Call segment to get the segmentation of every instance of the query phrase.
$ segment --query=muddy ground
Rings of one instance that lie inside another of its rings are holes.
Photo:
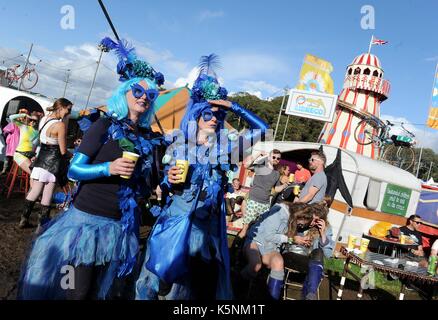
[[[25,229],[19,229],[18,225],[25,195],[16,193],[6,200],[4,194],[0,194],[0,300],[12,300],[16,298],[17,288],[17,283],[20,273],[20,269],[32,238],[35,227]],[[340,278],[338,274],[328,273],[321,284],[320,291],[320,299],[325,300],[336,300],[337,291]],[[261,276],[259,280],[254,283],[246,296],[247,299],[262,299],[266,298],[265,284],[266,279]],[[369,290],[364,293],[363,300],[395,300],[397,297],[382,290]],[[358,283],[351,280],[346,283],[343,296],[343,300],[356,299]],[[143,247],[153,222],[151,219],[145,218],[144,224],[141,228],[141,243]],[[300,299],[300,291],[296,288],[288,290],[288,296],[296,299]],[[417,293],[409,291],[406,294],[405,299],[417,300],[421,298]],[[31,217],[31,223],[36,226],[36,218],[39,208],[37,204]],[[52,216],[56,214],[56,210],[52,210]],[[0,178],[0,183],[4,180]]]

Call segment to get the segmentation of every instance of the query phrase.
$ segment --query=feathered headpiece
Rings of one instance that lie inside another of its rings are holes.
[[[107,37],[100,42],[100,46],[101,46],[107,51],[114,50],[119,60],[117,67],[117,72],[120,76],[119,81],[123,82],[136,77],[147,78],[155,82],[160,87],[164,82],[164,78],[163,74],[154,70],[152,66],[148,63],[137,58],[134,47],[129,45],[126,40],[119,40],[116,44],[111,38]]]
[[[204,102],[210,100],[227,99],[228,92],[225,88],[220,86],[217,80],[217,76],[214,70],[215,68],[219,68],[220,64],[218,56],[214,54],[209,54],[211,55],[201,57],[199,65],[199,73],[197,78],[193,85],[192,90],[191,97],[194,103]]]

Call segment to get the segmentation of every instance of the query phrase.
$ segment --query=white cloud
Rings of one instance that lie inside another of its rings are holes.
[[[398,117],[390,115],[381,115],[382,120],[388,120],[396,125],[391,129],[391,134],[406,134],[401,127],[401,122],[405,128],[415,134],[415,138],[417,142],[416,148],[417,147],[431,148],[434,152],[438,152],[438,135],[436,131],[431,129],[428,129],[423,126],[419,126],[413,125],[410,121],[403,117]]]
[[[224,11],[220,10],[217,11],[205,10],[199,14],[198,19],[201,23],[202,22],[206,20],[215,18],[219,18],[224,16]]]
[[[199,68],[197,67],[193,67],[186,77],[181,77],[176,80],[174,84],[175,84],[175,87],[181,87],[187,85],[188,85],[189,88],[191,88],[199,73]]]
[[[29,61],[37,63],[36,70],[39,76],[38,84],[31,90],[53,98],[61,97],[64,91],[67,69],[71,70],[66,92],[66,97],[75,102],[75,109],[80,109],[85,107],[100,52],[96,44],[84,43],[79,45],[69,45],[58,51],[51,50],[41,46],[35,46]],[[188,62],[176,59],[169,50],[158,50],[152,49],[150,44],[145,45],[133,39],[126,38],[135,46],[137,56],[151,63],[156,70],[162,72],[166,79],[165,87],[170,88],[174,86],[172,79],[177,79],[190,72]],[[101,105],[105,103],[119,83],[116,71],[117,59],[113,53],[104,53],[93,90],[89,105]],[[0,62],[5,58],[17,56],[21,53],[14,49],[0,47]],[[13,61],[5,61],[4,65],[8,67],[15,63],[25,64],[25,55]]]
[[[279,88],[271,84],[261,80],[256,81],[246,80],[244,80],[242,86],[241,86],[243,90],[249,93],[251,92],[255,92],[261,96],[257,95],[262,100],[262,96],[261,92],[263,92],[266,96],[270,96],[275,94],[279,92],[281,92],[281,88]]]

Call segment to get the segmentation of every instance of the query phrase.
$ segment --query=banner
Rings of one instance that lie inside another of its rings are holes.
[[[289,97],[285,113],[291,115],[329,122],[332,122],[337,101],[337,95],[322,93],[305,91],[303,90],[291,89],[289,93]]]
[[[437,67],[437,72],[435,72],[435,76],[433,89],[432,93],[431,106],[427,122],[427,126],[434,129],[438,129],[438,65]]]
[[[299,83],[296,89],[308,91],[325,93],[332,94],[334,93],[334,85],[333,80],[329,74],[333,71],[333,67],[331,63],[325,60],[319,58],[310,54],[306,54],[303,65],[301,69]]]

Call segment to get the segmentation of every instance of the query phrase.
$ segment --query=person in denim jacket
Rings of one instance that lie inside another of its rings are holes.
[[[274,205],[270,210],[262,214],[258,221],[250,227],[244,246],[244,250],[248,263],[241,272],[241,276],[247,280],[254,278],[264,263],[271,270],[268,281],[268,290],[270,295],[275,299],[279,299],[284,276],[283,258],[280,253],[280,248],[283,243],[287,243],[288,239],[287,232],[295,214],[307,209],[308,205],[300,203],[283,202]]]
[[[332,229],[327,221],[328,207],[324,201],[309,206],[311,218],[295,216],[294,220],[290,226],[288,236],[292,240],[286,251],[282,253],[284,264],[286,266],[307,274],[303,286],[302,297],[307,300],[315,300],[317,296],[317,289],[323,277],[324,268],[323,263],[324,257],[329,258],[332,254],[334,245]]]
[[[241,275],[247,279],[254,277],[264,264],[271,270],[268,280],[268,289],[270,296],[274,299],[279,299],[284,282],[284,266],[290,266],[300,264],[302,272],[308,272],[303,289],[303,296],[309,299],[313,297],[311,293],[315,294],[323,273],[323,256],[330,257],[333,246],[332,232],[326,221],[328,209],[325,205],[321,204],[308,205],[300,203],[291,204],[283,201],[283,203],[274,205],[271,210],[263,214],[260,220],[252,226],[245,244],[245,251],[249,264],[242,270]],[[282,244],[290,242],[294,244],[289,248],[298,252],[280,253]]]

